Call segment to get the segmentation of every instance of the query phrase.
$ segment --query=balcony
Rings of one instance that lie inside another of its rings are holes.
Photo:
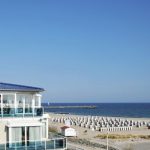
[[[29,117],[33,116],[37,117],[35,116],[39,117],[37,116],[42,116],[44,112],[44,108],[43,107],[37,108],[15,108],[3,107],[5,108],[0,108],[0,117]]]
[[[3,144],[0,145],[0,150],[55,150],[53,149],[65,150],[67,146],[66,145],[66,138],[60,138],[56,139],[51,139],[39,141],[27,141],[27,144],[24,143],[24,144],[21,142],[14,142]]]

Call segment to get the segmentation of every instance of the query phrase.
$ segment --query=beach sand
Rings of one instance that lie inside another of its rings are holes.
[[[120,150],[150,150],[150,140],[140,139],[136,139],[132,138],[130,139],[110,139],[108,140],[109,146],[115,147],[116,148]],[[107,134],[106,132],[94,131],[93,131],[90,129],[82,127],[76,126],[70,126],[75,129],[76,129],[77,133],[77,137],[71,140],[81,139],[89,141],[93,143],[96,143],[106,145],[106,139],[102,139],[94,137],[100,134]],[[108,139],[109,137],[109,135],[113,134],[126,135],[130,134],[135,135],[150,135],[150,131],[146,126],[139,128],[133,128],[132,130],[126,131],[121,131],[109,132]],[[57,114],[49,113],[49,126],[57,128],[58,132],[60,132],[60,127],[64,126],[65,125],[64,123],[52,122],[51,119],[57,117],[57,118],[62,117],[72,117],[70,118],[82,117],[77,115],[63,114]],[[68,140],[68,143],[77,147],[83,148],[83,149],[87,150],[91,150],[94,148],[84,144],[80,144],[77,142],[70,142],[70,140]],[[121,118],[123,119],[133,120],[136,121],[143,121],[150,122],[150,119],[148,118]],[[95,150],[99,150],[102,148],[96,147],[94,147]],[[118,118],[118,117],[110,117],[113,118]],[[119,117],[120,118],[122,117]]]

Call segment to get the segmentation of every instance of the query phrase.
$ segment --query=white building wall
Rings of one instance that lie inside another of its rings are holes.
[[[13,127],[15,125],[16,127],[25,126],[33,126],[31,125],[36,126],[38,122],[38,124],[39,124],[43,122],[43,120],[42,122],[44,116],[45,118],[46,116],[45,114],[43,117],[38,117],[34,118],[36,117],[31,118],[33,117],[27,118],[6,118],[0,119],[0,144],[3,144],[7,142],[7,137],[6,139],[7,134],[6,129],[8,125],[9,127],[9,123],[11,125],[12,123]],[[46,122],[46,135],[47,133],[46,137],[48,140],[48,129],[47,118],[46,120],[44,119],[44,122]],[[41,128],[42,130],[42,125]]]
[[[5,122],[2,122],[0,119],[0,144],[2,144],[6,142],[6,131]]]

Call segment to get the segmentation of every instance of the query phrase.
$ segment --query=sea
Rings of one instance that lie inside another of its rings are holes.
[[[44,110],[45,112],[49,112],[63,114],[63,113],[66,114],[81,115],[96,116],[113,117],[118,117],[143,118],[150,118],[150,103],[48,103],[44,103],[41,105],[46,106],[97,106],[94,108],[51,108],[45,107]]]

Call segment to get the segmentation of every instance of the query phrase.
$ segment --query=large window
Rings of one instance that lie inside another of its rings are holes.
[[[14,105],[14,97],[15,99],[14,95],[8,94],[3,94],[3,103],[4,107],[13,107]]]
[[[25,107],[30,108],[28,107],[32,107],[32,97],[34,96],[30,95],[25,95]]]
[[[18,107],[23,107],[23,106],[27,108],[30,108],[34,105],[36,107],[41,107],[41,96],[40,95],[36,95],[33,97],[33,95],[31,94],[17,94],[17,99]],[[33,102],[33,98],[34,98],[34,103]],[[33,104],[33,105],[32,106],[32,102]]]
[[[17,107],[21,107],[22,108],[23,107],[24,99],[24,95],[18,94],[17,95]]]
[[[40,107],[41,105],[41,96],[35,96],[35,107]]]
[[[30,127],[30,126],[28,127],[12,127],[11,130],[12,130],[11,133],[11,146],[16,146],[16,144],[17,142],[17,146],[22,146],[35,144],[35,142],[37,142],[41,141],[41,128],[40,126],[36,126]]]
[[[41,132],[40,127],[28,127],[29,133],[29,141],[33,142],[34,141],[40,141],[41,139]]]
[[[12,136],[11,137],[12,141],[12,145],[16,145],[14,144],[17,143],[17,145],[22,145],[23,143],[23,128],[21,127],[14,127],[16,128],[12,128]]]
[[[32,95],[28,94],[17,94],[17,99],[18,107],[23,107],[24,104],[24,107],[28,108],[32,107]]]

